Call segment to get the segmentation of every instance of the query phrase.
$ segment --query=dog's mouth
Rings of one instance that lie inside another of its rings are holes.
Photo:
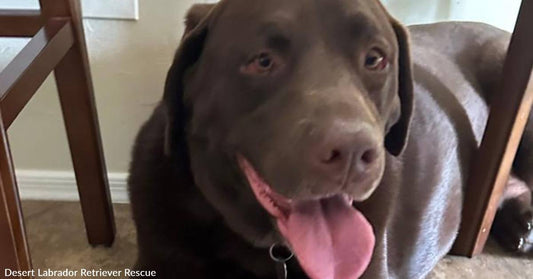
[[[359,278],[366,269],[370,261],[374,246],[375,239],[372,227],[363,215],[352,206],[353,199],[344,194],[339,194],[311,200],[303,200],[289,199],[275,192],[260,176],[245,158],[239,155],[238,159],[241,169],[244,173],[257,200],[262,206],[276,221],[278,229],[289,245],[307,275],[313,279],[352,279]]]

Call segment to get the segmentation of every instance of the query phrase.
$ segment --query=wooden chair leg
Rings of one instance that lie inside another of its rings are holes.
[[[72,158],[85,223],[90,245],[111,245],[114,239],[115,231],[115,226],[106,170],[103,153],[94,99],[90,85],[90,79],[82,66],[84,62],[79,53],[79,49],[73,48],[67,54],[60,64],[55,68],[55,76]]]
[[[56,67],[54,72],[65,124],[83,212],[89,243],[93,245],[103,245],[110,246],[113,242],[115,234],[115,225],[100,134],[86,47],[81,19],[81,10],[78,0],[41,0],[41,9],[46,18],[66,16],[71,17],[74,31],[75,43],[62,60]]]
[[[23,217],[14,172],[6,131],[0,116],[0,248],[0,270],[2,273],[0,277],[4,277],[4,269],[19,270],[31,270],[31,265],[30,254],[26,238]]]
[[[533,101],[533,77],[532,73],[533,55],[533,1],[524,0],[522,4],[513,36],[509,48],[503,71],[500,93],[496,98],[492,107],[484,137],[477,155],[474,159],[464,198],[463,219],[457,239],[452,250],[453,254],[471,257],[482,252],[484,246],[491,228],[500,199],[506,185],[513,161],[530,112]]]

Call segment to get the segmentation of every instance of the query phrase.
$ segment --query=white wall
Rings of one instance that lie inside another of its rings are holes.
[[[134,20],[138,19],[138,0],[115,0],[111,1],[107,0],[80,0],[82,8],[82,16],[86,18],[102,18],[113,19]],[[7,9],[39,9],[39,0],[0,0],[0,8]]]
[[[129,163],[131,145],[140,125],[147,117],[161,97],[165,75],[183,29],[182,20],[186,10],[195,0],[139,0],[139,21],[123,21],[88,19],[84,20],[91,65],[106,157],[109,172],[126,172]],[[22,113],[9,130],[9,136],[17,169],[50,170],[71,170],[71,165],[56,92],[53,80],[49,79]],[[400,20],[406,23],[419,23],[450,19],[479,20],[494,24],[507,30],[512,30],[520,0],[429,0],[425,1],[391,0],[382,0]],[[0,39],[0,70],[23,46],[26,41],[18,39]]]
[[[183,19],[185,11],[195,1],[189,0],[140,0],[140,17],[138,21],[123,21],[88,19],[84,20],[91,66],[108,170],[114,172],[126,172],[129,163],[131,144],[140,125],[147,117],[162,95],[164,79],[173,54],[183,30]],[[10,128],[8,132],[16,169],[59,170],[71,170],[71,164],[56,91],[53,79],[49,78]],[[24,45],[27,40],[21,39],[0,39],[0,69],[4,67]]]
[[[392,14],[406,24],[412,24],[429,23],[437,21],[450,20],[473,21],[479,21],[491,24],[503,29],[512,32],[518,12],[521,0],[424,0],[417,1],[415,0],[381,0],[390,10]]]

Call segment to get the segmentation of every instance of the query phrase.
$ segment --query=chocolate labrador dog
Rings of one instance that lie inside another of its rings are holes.
[[[130,197],[138,233],[139,254],[136,270],[157,270],[158,278],[284,278],[283,264],[270,259],[287,260],[288,278],[336,279],[371,278],[423,278],[450,249],[458,230],[467,168],[481,138],[509,40],[509,34],[483,24],[467,23],[445,23],[405,28],[392,18],[377,0],[224,0],[215,5],[195,5],[186,18],[186,31],[168,74],[163,100],[140,131],[134,148],[129,180]],[[502,212],[518,218],[500,225],[501,236],[511,242],[529,236],[527,230],[515,229],[532,220],[523,217],[530,213],[527,184],[533,186],[533,126],[529,123],[515,168],[513,206],[502,205]]]

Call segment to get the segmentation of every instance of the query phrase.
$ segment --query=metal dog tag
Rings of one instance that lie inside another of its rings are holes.
[[[286,246],[281,244],[275,243],[270,247],[269,252],[271,259],[275,262],[276,268],[276,272],[278,279],[287,279],[287,269],[286,262],[290,260],[293,256],[293,253]]]

